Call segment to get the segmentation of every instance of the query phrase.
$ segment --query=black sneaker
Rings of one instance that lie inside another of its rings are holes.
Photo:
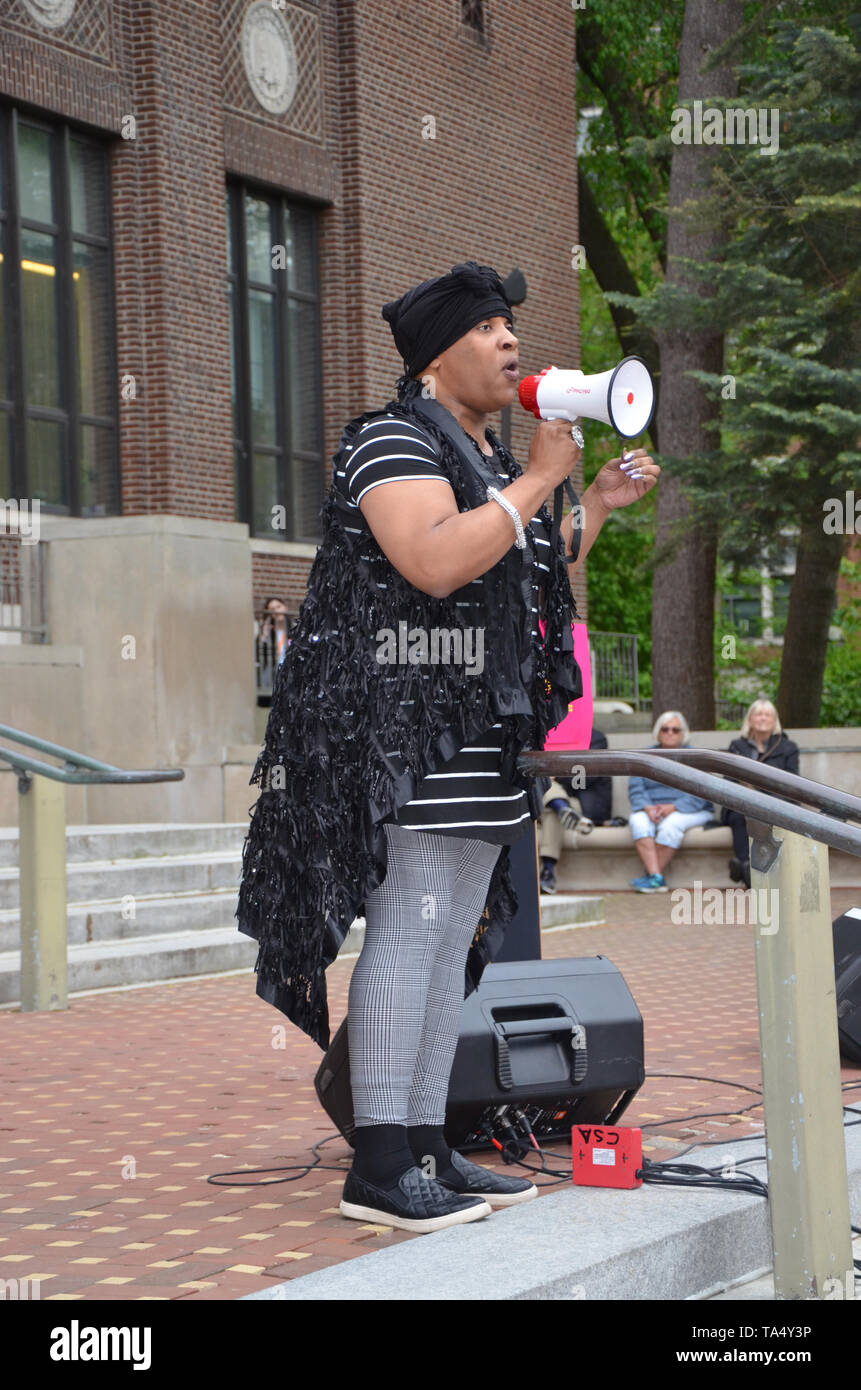
[[[554,870],[550,865],[542,867],[540,875],[540,891],[549,894],[556,894],[557,888]]]
[[[480,1219],[491,1212],[490,1204],[478,1197],[456,1193],[434,1180],[427,1178],[419,1166],[408,1169],[393,1185],[384,1188],[372,1185],[351,1171],[347,1176],[339,1211],[345,1217],[394,1227],[417,1233],[427,1233]]]
[[[508,1206],[528,1200],[538,1195],[538,1190],[530,1180],[498,1174],[471,1162],[458,1152],[451,1150],[451,1163],[459,1175],[458,1180],[450,1177],[436,1179],[439,1183],[454,1192],[480,1197],[492,1207]]]

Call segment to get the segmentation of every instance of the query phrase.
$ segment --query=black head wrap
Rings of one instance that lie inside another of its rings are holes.
[[[414,376],[436,357],[482,320],[496,316],[513,317],[510,302],[500,277],[492,268],[470,261],[455,266],[445,275],[430,279],[408,290],[398,299],[383,306],[382,315],[390,325],[397,348],[404,360],[407,375]]]

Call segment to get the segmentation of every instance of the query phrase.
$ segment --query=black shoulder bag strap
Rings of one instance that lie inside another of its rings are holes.
[[[550,543],[553,549],[556,544],[556,538],[560,531],[562,518],[563,490],[563,484],[559,484],[554,492],[553,521]],[[581,538],[581,529],[575,514],[575,521],[572,527],[572,554],[564,556],[568,565],[575,563],[579,555]],[[578,497],[567,477],[564,481],[564,487],[576,513],[580,506]]]

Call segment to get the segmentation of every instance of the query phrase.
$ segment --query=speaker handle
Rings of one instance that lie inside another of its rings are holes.
[[[586,1048],[585,1029],[567,1017],[550,1017],[545,1019],[505,1021],[493,1020],[496,1033],[497,1057],[497,1073],[500,1086],[504,1090],[512,1089],[514,1085],[508,1038],[541,1035],[552,1033],[570,1033],[572,1050],[578,1052]],[[582,1059],[575,1057],[572,1069],[577,1080],[578,1063],[582,1062],[579,1071],[583,1072]]]
[[[547,1033],[566,1032],[576,1035],[583,1032],[579,1026],[567,1017],[549,1017],[532,1020],[494,1021],[496,1027],[504,1037],[524,1036]],[[572,1042],[572,1046],[583,1045],[583,1042]]]

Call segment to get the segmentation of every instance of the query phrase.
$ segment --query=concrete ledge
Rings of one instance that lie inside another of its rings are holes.
[[[91,518],[79,518],[43,513],[40,517],[42,539],[46,541],[76,539],[90,540],[95,537],[99,539],[115,536],[137,536],[155,534],[166,534],[249,543],[249,529],[246,523],[212,520],[191,516],[167,513],[152,513]]]
[[[248,1295],[247,1300],[489,1301],[494,1300],[668,1300],[704,1298],[736,1281],[772,1266],[768,1203],[753,1195],[704,1189],[690,1191],[646,1184],[632,1191],[567,1187],[515,1208],[499,1210],[481,1221],[414,1239]],[[765,1162],[749,1163],[752,1156],[764,1154],[764,1139],[743,1143],[737,1141],[692,1151],[683,1161],[712,1167],[730,1153],[765,1178]],[[861,1221],[861,1128],[845,1130],[852,1221]]]
[[[83,647],[76,645],[69,645],[25,643],[1,643],[0,648],[0,664],[6,665],[69,666],[82,667],[84,662]],[[24,745],[13,743],[13,751],[38,758],[50,757]]]

